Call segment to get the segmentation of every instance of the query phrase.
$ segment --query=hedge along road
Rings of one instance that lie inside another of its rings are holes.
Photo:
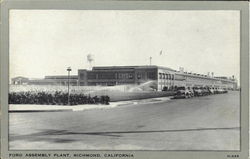
[[[121,106],[110,109],[95,109],[83,111],[71,112],[11,113],[9,115],[10,125],[9,129],[10,137],[10,150],[19,150],[23,149],[28,150],[89,150],[239,150],[240,138],[240,126],[239,119],[240,115],[239,92],[233,91],[226,94],[222,94],[186,99],[171,100],[157,103],[141,103],[134,105],[129,105]]]

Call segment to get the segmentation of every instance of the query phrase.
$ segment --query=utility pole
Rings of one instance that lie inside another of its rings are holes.
[[[70,76],[70,71],[72,70],[71,67],[69,67],[67,68],[68,74],[68,105],[70,105],[70,94],[69,90]]]
[[[152,62],[152,57],[150,55],[150,66]]]

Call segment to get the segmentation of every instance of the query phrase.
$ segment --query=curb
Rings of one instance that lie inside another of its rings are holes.
[[[57,110],[10,110],[7,112],[12,113],[24,113],[39,112],[60,112],[73,111],[73,109],[59,109]]]

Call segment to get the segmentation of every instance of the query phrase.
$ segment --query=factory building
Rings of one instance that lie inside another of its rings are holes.
[[[185,72],[181,69],[177,71],[167,67],[163,67],[152,65],[148,65],[144,66],[119,66],[97,67],[93,67],[92,70],[80,69],[78,71],[78,75],[70,76],[70,85],[89,86],[95,86],[99,85],[104,86],[110,86],[128,84],[134,84],[138,85],[150,81],[154,82],[153,89],[160,91],[163,90],[172,90],[179,86],[194,87],[208,87],[219,88],[232,89],[237,89],[237,82],[234,77],[230,78],[224,77],[214,77],[212,72],[211,76],[210,74],[205,75]],[[67,85],[68,81],[68,76],[45,76],[45,79],[29,80],[25,79],[24,81],[28,84],[59,85]],[[18,81],[17,83],[15,79],[11,79],[13,84],[23,84],[19,81],[22,81],[20,78],[16,78]]]
[[[24,84],[28,84],[29,80],[28,78],[20,76],[14,78],[12,78],[11,81],[12,84],[17,85]]]
[[[62,75],[60,76],[45,76],[45,78],[41,79],[29,79],[24,77],[20,77],[12,78],[11,83],[11,84],[18,85],[16,84],[29,85],[68,85],[68,80],[70,84],[71,85],[78,85],[78,77],[77,75],[73,75],[68,79],[68,76]]]
[[[163,67],[151,65],[149,66],[121,66],[99,67],[93,67],[92,70],[78,70],[78,83],[80,86],[89,85],[105,85],[109,86],[125,84],[140,84],[144,83],[148,81],[154,81],[156,84],[156,90],[160,91],[161,90],[171,90],[175,88],[180,86],[193,87],[209,87],[231,89],[237,89],[237,81],[233,78],[219,77],[215,77],[212,75],[205,75],[193,73],[188,73],[181,70],[177,71],[167,67]]]
[[[157,70],[159,69],[155,66],[112,66],[110,67],[93,67],[92,70],[78,70],[78,79],[79,85],[105,85],[109,86],[127,84],[141,84],[147,82],[145,81],[153,80],[157,81]]]

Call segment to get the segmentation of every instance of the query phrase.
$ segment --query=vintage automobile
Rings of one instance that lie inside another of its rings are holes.
[[[223,88],[224,92],[224,93],[228,93],[228,90],[224,89]]]
[[[227,89],[219,88],[218,91],[219,94],[227,93],[229,91],[225,90]]]
[[[208,89],[210,93],[210,95],[213,94],[215,94],[214,88],[208,88]]]
[[[183,86],[181,87],[177,87],[175,94],[174,93],[174,98],[191,98],[192,96],[192,92],[187,88]]]
[[[201,87],[203,97],[205,95],[209,95],[210,93],[208,89],[209,88],[203,87]]]
[[[218,91],[219,95],[220,94],[224,93],[223,89],[219,88]]]
[[[194,97],[194,92],[192,88],[188,87],[188,89],[190,93],[191,97]]]
[[[219,88],[214,88],[214,94],[219,94]]]
[[[193,87],[194,96],[203,96],[203,93],[201,89],[197,87]]]

